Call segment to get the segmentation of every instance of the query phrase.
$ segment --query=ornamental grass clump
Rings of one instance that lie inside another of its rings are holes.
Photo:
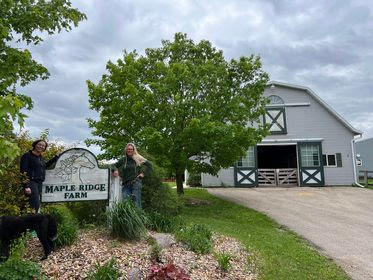
[[[119,268],[115,259],[113,258],[105,264],[101,266],[98,262],[95,266],[95,269],[89,272],[86,279],[89,280],[114,280],[118,279],[121,275]]]
[[[222,252],[220,253],[215,253],[214,256],[218,263],[219,268],[223,271],[226,272],[230,269],[232,265],[231,266],[231,262],[232,256],[231,255],[227,253]]]
[[[127,240],[132,240],[141,238],[145,234],[148,221],[146,215],[142,210],[137,208],[132,201],[122,201],[114,204],[112,208],[108,213],[108,222],[111,232],[113,236],[123,238]]]
[[[190,250],[194,252],[204,254],[208,253],[212,250],[213,246],[212,237],[212,233],[210,229],[206,226],[202,224],[192,224],[188,226],[183,228],[182,228],[175,233],[176,240],[186,243]]]

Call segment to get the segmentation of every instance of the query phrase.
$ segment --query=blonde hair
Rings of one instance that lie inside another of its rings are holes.
[[[134,150],[133,156],[132,157],[136,163],[137,166],[143,165],[142,164],[146,161],[148,160],[145,158],[137,152],[137,149],[134,143],[127,143],[127,145],[125,147],[125,152],[127,156],[127,150],[129,146],[132,146]]]

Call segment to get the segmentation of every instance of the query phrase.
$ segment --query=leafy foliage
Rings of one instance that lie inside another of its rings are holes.
[[[266,133],[266,129],[260,125],[260,118],[264,112],[266,100],[262,95],[269,77],[261,68],[260,58],[252,56],[229,61],[225,60],[222,51],[216,50],[209,42],[204,40],[196,44],[184,34],[176,33],[173,42],[163,40],[161,48],[145,49],[145,55],[141,56],[134,52],[124,52],[124,56],[115,63],[108,61],[107,66],[108,74],[104,74],[98,84],[88,81],[90,107],[100,114],[99,120],[88,119],[89,125],[97,138],[88,140],[87,144],[98,144],[104,152],[103,158],[118,158],[123,152],[122,142],[134,142],[153,156],[159,165],[166,168],[176,175],[178,193],[183,193],[182,179],[184,170],[216,174],[220,168],[232,166],[237,159],[245,154],[249,147],[260,141]],[[247,126],[247,124],[257,124],[256,128]]]
[[[41,279],[39,280],[47,279],[47,277],[43,276],[39,265],[33,262],[25,260],[17,259],[11,259],[0,265],[0,280],[10,280],[8,279],[17,280],[28,280]]]
[[[41,0],[27,0],[19,1],[7,0],[5,1],[0,1],[0,114],[0,175],[4,172],[4,168],[14,160],[20,151],[15,143],[11,141],[13,126],[13,121],[17,121],[22,128],[25,116],[20,110],[32,108],[32,102],[31,98],[17,91],[16,86],[24,86],[39,78],[46,79],[50,76],[47,69],[32,58],[31,52],[27,49],[22,47],[17,43],[38,44],[43,41],[40,32],[50,35],[63,30],[71,31],[72,25],[77,26],[79,22],[87,17],[72,7],[70,0],[53,0],[49,1]]]
[[[188,280],[190,279],[188,275],[184,269],[179,266],[172,263],[169,263],[165,265],[158,264],[154,264],[149,268],[149,272],[146,279],[149,280]]]
[[[12,242],[9,259],[5,262],[0,265],[0,280],[6,280],[10,279],[14,280],[41,279],[39,280],[48,279],[42,275],[40,266],[34,262],[23,260],[24,255],[26,250],[26,242],[30,237],[30,232],[17,239]]]
[[[45,211],[55,217],[57,221],[58,227],[58,233],[57,238],[55,241],[56,246],[61,246],[70,245],[77,239],[78,233],[78,222],[72,213],[67,207],[66,205],[62,204],[53,204],[46,207]]]
[[[199,173],[191,173],[188,178],[187,180],[187,184],[191,187],[198,187],[202,186],[201,181],[201,174]]]
[[[118,279],[121,275],[120,271],[115,259],[113,258],[105,264],[101,266],[98,262],[95,266],[95,269],[88,274],[86,279],[89,280],[114,280]]]
[[[113,205],[112,209],[109,210],[108,215],[108,219],[112,235],[117,237],[121,237],[128,240],[138,239],[143,236],[146,231],[146,226],[148,222],[147,218],[144,212],[140,209],[135,206],[132,201],[122,201]]]
[[[106,211],[107,201],[83,201],[81,202],[74,202],[66,203],[66,205],[77,219],[79,223],[79,225],[83,227],[89,225],[104,225],[106,221]]]
[[[164,184],[161,181],[157,174],[154,172],[148,176],[144,177],[143,183],[142,196],[142,204],[146,212],[149,213],[157,212],[164,215],[173,216],[177,215],[181,210],[183,206],[182,200],[178,197],[174,191]]]
[[[200,224],[192,224],[188,226],[183,228],[176,232],[175,236],[178,241],[185,242],[188,246],[193,252],[205,254],[210,252],[213,247],[212,240],[212,233],[210,229],[206,225]]]

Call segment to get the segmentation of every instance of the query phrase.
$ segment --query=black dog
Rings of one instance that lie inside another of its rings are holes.
[[[45,215],[37,214],[35,215],[30,215],[17,217],[11,216],[6,216],[0,217],[0,237],[2,246],[1,253],[1,258],[6,260],[9,256],[9,252],[10,246],[11,241],[21,236],[21,234],[28,230],[32,230],[36,231],[39,240],[43,246],[44,251],[44,255],[42,259],[46,259],[51,252],[53,248],[53,240],[55,240],[57,236],[57,223],[55,218],[50,215]]]

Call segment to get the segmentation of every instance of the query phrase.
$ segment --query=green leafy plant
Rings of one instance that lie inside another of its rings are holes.
[[[172,263],[169,263],[165,265],[157,264],[153,264],[149,269],[149,271],[146,279],[149,280],[188,280],[190,279],[188,275],[185,270],[181,267]]]
[[[118,279],[121,275],[120,271],[115,259],[113,258],[105,264],[103,265],[98,264],[98,262],[95,266],[95,269],[89,272],[86,279],[89,280],[114,280]]]
[[[183,202],[178,196],[175,191],[170,188],[161,182],[161,180],[157,174],[154,172],[148,176],[144,178],[143,183],[144,186],[142,190],[142,204],[145,211],[149,213],[156,212],[166,215],[174,216],[179,214],[183,206]]]
[[[122,201],[113,205],[112,209],[109,210],[108,215],[108,222],[111,232],[113,236],[120,237],[129,240],[135,239],[139,239],[146,231],[146,226],[148,222],[146,215],[143,211],[137,208],[132,201]]]
[[[169,233],[174,232],[185,225],[185,223],[183,219],[179,216],[174,216],[158,213],[160,212],[149,212],[148,214],[147,212],[148,220],[149,220],[148,227],[149,229],[154,230],[158,232],[165,232]]]
[[[203,253],[201,254],[209,253],[213,247],[212,238],[212,233],[210,229],[206,226],[202,224],[192,224],[188,226],[183,228],[182,228],[175,233],[175,236],[178,241],[184,242],[188,245],[189,249],[197,253]]]
[[[43,276],[39,265],[33,262],[25,260],[17,259],[10,259],[4,263],[0,265],[0,280],[30,280],[39,279],[37,280],[48,279],[44,276]]]
[[[55,246],[60,246],[71,245],[76,239],[78,235],[78,222],[70,210],[68,209],[66,205],[62,204],[53,204],[55,205],[50,205],[43,210],[56,218],[58,226],[58,233],[57,238],[55,241]]]
[[[218,263],[219,268],[225,272],[227,272],[231,267],[231,261],[232,257],[230,254],[222,252],[221,253],[217,252],[214,255],[214,256]]]
[[[37,280],[48,279],[42,275],[40,266],[36,263],[29,261],[23,260],[24,255],[26,251],[26,243],[32,234],[28,233],[12,242],[9,259],[5,262],[0,265],[0,280],[10,280],[8,279],[16,280],[39,279]]]
[[[191,187],[198,187],[202,186],[201,181],[201,174],[199,173],[190,173],[190,174],[187,180],[187,185],[189,185]]]
[[[89,227],[89,225],[104,225],[106,220],[106,213],[107,201],[83,201],[81,202],[71,202],[66,204],[73,214],[77,219],[81,227]]]

